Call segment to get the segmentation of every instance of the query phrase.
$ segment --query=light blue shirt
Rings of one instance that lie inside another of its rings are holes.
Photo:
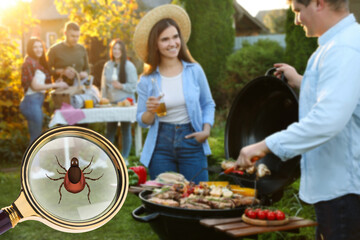
[[[214,124],[215,104],[204,72],[200,65],[196,63],[190,63],[182,61],[183,67],[183,92],[187,110],[192,126],[196,132],[202,131],[205,123],[212,125]],[[159,123],[159,119],[156,115],[153,125],[144,124],[141,119],[143,114],[146,110],[146,102],[149,97],[154,95],[153,90],[158,95],[157,89],[153,89],[152,79],[154,78],[157,82],[158,86],[161,86],[161,78],[158,67],[157,70],[151,74],[141,76],[140,81],[137,86],[138,98],[137,117],[137,121],[140,126],[145,128],[150,126],[144,145],[140,160],[147,168],[149,166],[155,146],[157,138]],[[203,144],[204,153],[207,155],[212,154],[207,140]]]
[[[284,161],[302,153],[301,164],[300,197],[303,201],[311,204],[321,201],[327,201],[351,193],[360,194],[360,27],[352,14],[340,21],[321,36],[318,40],[319,47],[313,54],[309,60],[300,88],[299,113],[299,122],[291,124],[286,130],[276,133],[266,138],[266,143],[270,150]]]

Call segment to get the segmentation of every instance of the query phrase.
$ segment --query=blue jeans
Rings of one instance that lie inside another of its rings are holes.
[[[316,232],[316,240],[360,240],[360,195],[353,194],[349,194],[329,201],[323,201],[315,204],[315,209],[318,225]]]
[[[190,123],[178,125],[166,123],[160,123],[159,127],[159,131],[154,152],[153,153],[149,168],[149,172],[151,179],[155,179],[158,174],[169,171],[178,172],[184,175],[187,180],[192,180],[197,184],[201,181],[208,181],[208,171],[203,169],[208,167],[207,158],[203,150],[202,144],[198,142],[193,138],[185,139],[185,136],[194,132],[194,131]]]
[[[42,107],[44,100],[44,94],[39,92],[29,95],[25,95],[23,99],[20,104],[20,110],[26,119],[28,123],[28,129],[30,136],[30,143],[31,143],[42,133],[43,115]]]
[[[121,122],[122,143],[122,150],[121,155],[122,153],[123,158],[127,159],[130,153],[131,148],[132,144],[131,124],[130,122]],[[109,122],[107,123],[106,132],[106,138],[114,144],[115,142],[115,137],[118,124],[118,122]]]

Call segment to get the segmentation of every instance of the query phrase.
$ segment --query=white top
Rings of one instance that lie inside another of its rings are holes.
[[[182,72],[178,75],[173,77],[166,77],[161,75],[162,81],[161,87],[164,94],[163,100],[164,100],[166,107],[167,115],[158,119],[161,122],[165,122],[175,124],[183,124],[191,122],[189,116],[187,112],[183,89]]]
[[[113,81],[117,81],[118,80],[117,67],[113,67],[112,80]]]
[[[38,69],[35,72],[34,76],[32,81],[35,81],[39,84],[44,85],[45,83],[46,76],[45,73]],[[33,94],[38,92],[42,92],[45,93],[45,90],[37,91],[31,89],[31,86],[30,86],[27,91],[26,94],[27,95]]]

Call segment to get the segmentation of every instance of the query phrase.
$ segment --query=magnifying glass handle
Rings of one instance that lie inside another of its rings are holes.
[[[11,206],[0,210],[0,235],[4,233],[8,230],[14,227],[20,219],[17,213],[13,207]]]

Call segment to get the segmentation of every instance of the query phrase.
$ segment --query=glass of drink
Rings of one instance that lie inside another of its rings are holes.
[[[85,108],[93,108],[94,104],[93,106],[93,100],[85,100]]]
[[[156,88],[158,92],[158,96],[161,96],[160,100],[160,104],[158,108],[156,109],[156,113],[158,116],[159,117],[163,117],[167,115],[166,105],[165,104],[164,99],[164,95],[160,89],[159,88],[157,83],[155,79],[153,77],[152,81],[153,87],[153,93],[155,93],[155,88]],[[155,94],[154,95],[155,97]]]
[[[156,110],[156,114],[160,117],[166,116],[167,114],[165,102],[164,103],[163,98],[160,99],[160,104],[158,108]]]

